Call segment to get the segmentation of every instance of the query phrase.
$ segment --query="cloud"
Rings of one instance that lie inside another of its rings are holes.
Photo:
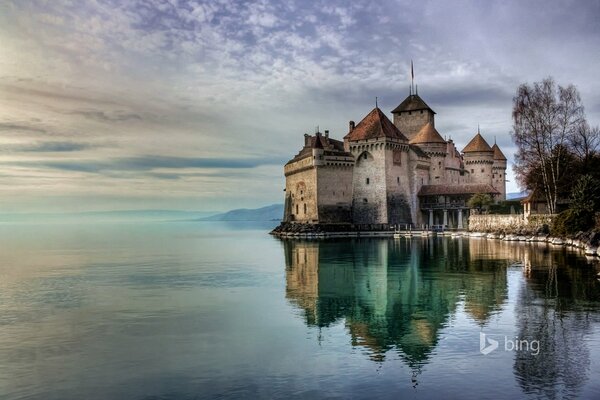
[[[91,190],[80,174],[94,173],[94,195],[118,187],[124,203],[136,205],[141,195],[149,201],[160,192],[175,198],[190,199],[211,192],[210,203],[198,206],[210,208],[238,200],[237,206],[281,201],[282,164],[302,146],[302,133],[311,131],[318,125],[339,139],[346,133],[348,120],[358,121],[373,108],[376,95],[383,110],[390,111],[407,96],[412,58],[420,94],[437,113],[436,126],[442,135],[450,135],[462,149],[480,124],[488,140],[495,135],[505,148],[510,147],[511,99],[517,85],[553,75],[560,84],[573,82],[580,90],[592,126],[600,122],[600,86],[597,79],[600,4],[593,2],[564,3],[559,1],[456,3],[439,1],[415,2],[402,0],[309,2],[298,0],[282,2],[186,1],[101,0],[86,2],[10,2],[0,15],[0,39],[4,48],[0,64],[0,132],[2,139],[20,142],[2,145],[2,165],[14,181],[2,193],[22,198],[39,189],[28,183],[37,180],[60,187],[66,197]],[[262,191],[250,190],[250,185],[262,185]]]
[[[0,122],[0,131],[9,132],[25,132],[34,133],[45,134],[48,132],[44,129],[26,124],[10,123],[4,123]]]
[[[58,161],[52,160],[28,161],[15,161],[10,164],[15,165],[37,168],[42,168],[93,173],[123,171],[150,171],[158,169],[245,169],[254,168],[265,165],[283,165],[284,159],[276,157],[274,158],[258,158],[252,159],[230,158],[209,158],[175,157],[152,155],[129,157],[101,160],[64,160]]]
[[[70,112],[70,114],[75,115],[80,115],[86,118],[93,119],[98,121],[107,122],[119,122],[131,120],[141,120],[142,118],[140,115],[120,110],[112,112],[107,112],[99,110],[93,110],[90,109],[86,110],[75,110]]]
[[[58,141],[48,141],[44,142],[39,142],[23,144],[10,144],[0,145],[0,152],[32,152],[36,153],[38,152],[42,153],[47,152],[76,152],[98,147],[97,145],[93,145],[89,143],[70,142]]]

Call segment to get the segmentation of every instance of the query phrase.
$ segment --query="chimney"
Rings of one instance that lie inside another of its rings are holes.
[[[305,133],[304,136],[305,142],[305,146],[308,146],[309,145],[309,141],[310,135],[309,135]]]
[[[349,132],[352,132],[354,130],[355,126],[355,122],[353,121],[349,121]]]
[[[329,136],[329,130],[325,130],[324,133],[324,135],[327,139]]]

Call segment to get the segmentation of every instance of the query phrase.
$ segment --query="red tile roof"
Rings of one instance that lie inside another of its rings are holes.
[[[506,161],[507,159],[502,152],[497,144],[495,144],[492,147],[493,152],[494,150],[494,160],[497,160]]]
[[[481,135],[479,132],[475,136],[467,145],[463,150],[463,153],[474,152],[492,152],[493,150]]]
[[[409,141],[385,115],[380,109],[376,107],[355,126],[355,128],[344,137],[345,140],[354,141],[371,139],[383,137],[395,138],[404,141]]]
[[[435,113],[423,100],[418,94],[414,94],[408,96],[405,100],[392,111],[392,113],[397,113],[407,111],[428,110],[435,114]]]
[[[446,140],[443,139],[439,133],[435,128],[432,123],[427,123],[410,141],[411,144],[436,143],[446,143]]]

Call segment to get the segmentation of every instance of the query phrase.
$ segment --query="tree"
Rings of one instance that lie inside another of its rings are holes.
[[[553,222],[553,234],[563,235],[575,233],[579,231],[585,231],[593,227],[595,223],[595,216],[596,212],[600,211],[600,182],[590,175],[584,175],[576,181],[571,194],[571,203],[569,209],[561,212]]]
[[[588,168],[591,159],[596,155],[600,146],[600,126],[590,127],[588,123],[584,121],[578,128],[570,138],[570,145],[574,152],[580,160],[584,169]]]
[[[540,82],[536,82],[531,86],[523,83],[517,90],[517,94],[513,99],[513,129],[512,136],[518,149],[515,158],[515,173],[519,182],[526,187],[532,184],[526,185],[530,172],[537,170],[541,179],[539,183],[546,198],[550,213],[555,213],[560,189],[560,181],[564,176],[565,171],[563,163],[564,155],[577,132],[585,122],[584,112],[579,93],[572,84],[566,87],[558,86],[551,77]]]
[[[467,205],[472,209],[477,209],[480,214],[483,208],[487,207],[493,203],[492,197],[488,194],[480,193],[476,193],[468,200]]]

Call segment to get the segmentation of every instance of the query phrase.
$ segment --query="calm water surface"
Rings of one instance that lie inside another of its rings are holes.
[[[462,398],[600,398],[600,286],[597,267],[575,253],[545,245],[510,244],[479,239],[426,238],[406,239],[360,239],[309,241],[282,241],[268,236],[269,225],[174,222],[110,224],[0,225],[0,399],[187,399],[210,398]],[[498,342],[498,348],[483,356],[480,351],[481,333]],[[519,341],[523,345],[517,350],[509,348]],[[532,351],[537,340],[539,353]]]

